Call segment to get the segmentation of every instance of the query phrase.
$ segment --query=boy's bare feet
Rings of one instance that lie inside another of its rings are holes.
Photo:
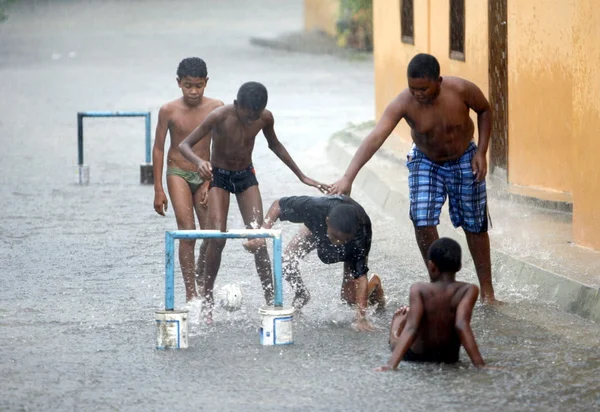
[[[200,312],[200,320],[205,322],[207,325],[212,326],[213,324],[213,311],[214,305],[209,302],[208,300],[204,299],[202,303],[202,308]]]

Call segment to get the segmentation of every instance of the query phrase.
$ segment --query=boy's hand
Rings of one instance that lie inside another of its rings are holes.
[[[331,185],[329,187],[329,194],[338,195],[345,195],[349,196],[351,191],[352,186],[352,182],[348,181],[350,180],[345,177],[343,177]]]
[[[167,211],[168,205],[168,201],[164,192],[165,191],[157,191],[159,192],[155,192],[154,204],[154,208],[156,212],[160,215],[165,216],[165,212]]]
[[[328,193],[329,189],[329,185],[318,182],[306,176],[302,176],[304,177],[301,179],[302,183],[306,184],[306,185],[314,187],[321,191],[323,194]]]
[[[248,251],[251,253],[255,253],[262,247],[266,245],[266,243],[265,239],[259,238],[255,239],[249,240],[243,243],[243,247]]]
[[[197,166],[199,172],[201,177],[206,181],[211,181],[212,179],[212,167],[210,163],[210,162],[202,160]]]
[[[479,182],[484,180],[486,176],[487,172],[487,160],[485,154],[476,152],[476,153],[472,159],[472,165],[473,173],[475,176],[475,180]]]
[[[390,371],[393,370],[389,365],[384,365],[375,369],[376,372]]]
[[[199,194],[200,198],[199,202],[202,207],[207,208],[208,196],[208,192],[210,184],[210,181],[206,181],[204,182],[203,182],[199,190],[200,192]]]

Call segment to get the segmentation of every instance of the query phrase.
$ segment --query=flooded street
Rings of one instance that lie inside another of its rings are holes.
[[[206,95],[231,103],[241,83],[252,80],[265,83],[277,134],[304,173],[320,181],[333,182],[343,173],[329,164],[325,151],[329,136],[351,123],[359,123],[374,118],[373,62],[277,51],[249,45],[249,36],[266,36],[302,29],[302,2],[297,0],[145,1],[20,1],[9,10],[9,19],[0,24],[0,206],[5,214],[0,222],[0,411],[307,411],[410,410],[449,411],[588,411],[600,409],[600,325],[532,300],[535,291],[496,284],[497,297],[508,304],[495,308],[476,306],[472,325],[485,362],[502,369],[480,371],[472,367],[464,349],[458,366],[403,364],[397,373],[372,372],[388,358],[387,328],[394,309],[407,301],[409,285],[427,278],[409,219],[399,222],[384,214],[361,192],[352,193],[372,217],[374,236],[369,263],[372,271],[380,274],[389,302],[388,312],[374,319],[380,332],[360,334],[349,329],[354,312],[339,302],[342,264],[323,266],[313,253],[300,268],[313,298],[296,324],[294,346],[265,348],[259,344],[261,291],[252,256],[244,251],[240,241],[228,241],[216,287],[237,282],[245,294],[241,312],[216,311],[214,328],[192,324],[189,350],[157,352],[154,312],[164,307],[164,232],[177,228],[171,207],[164,218],[153,212],[153,187],[139,185],[139,166],[144,160],[144,119],[85,119],[85,161],[90,167],[90,186],[76,185],[77,139],[76,112],[91,110],[151,111],[153,134],[160,105],[181,95],[175,80],[178,62],[187,56],[199,56],[207,61],[209,79]],[[253,157],[265,207],[283,195],[319,194],[302,184],[272,152],[260,134]],[[184,289],[178,262],[176,266],[176,308],[183,305]],[[229,228],[243,228],[236,202],[231,200]],[[284,247],[299,227],[282,224]],[[465,269],[458,277],[476,283],[475,274]],[[289,304],[291,295],[286,283],[283,297]]]

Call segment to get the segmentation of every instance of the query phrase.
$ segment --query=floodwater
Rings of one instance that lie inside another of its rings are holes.
[[[0,222],[0,411],[72,410],[209,411],[462,410],[508,411],[595,410],[600,409],[600,326],[535,300],[535,288],[518,289],[509,284],[496,284],[497,295],[508,304],[498,308],[476,306],[473,327],[484,359],[501,370],[474,370],[464,352],[457,366],[406,364],[393,374],[372,372],[389,357],[386,330],[393,308],[406,303],[409,284],[427,278],[408,221],[393,221],[358,191],[355,196],[365,207],[374,222],[374,244],[369,266],[382,276],[391,310],[374,320],[380,332],[360,334],[350,329],[353,313],[338,301],[342,265],[323,266],[311,255],[301,269],[314,298],[296,323],[294,346],[261,347],[258,334],[261,293],[251,256],[243,251],[240,241],[229,241],[216,287],[235,282],[244,290],[244,307],[239,312],[216,311],[214,328],[192,324],[189,350],[156,352],[154,312],[164,306],[164,232],[176,226],[171,210],[165,219],[153,213],[153,187],[139,185],[139,165],[144,159],[143,119],[85,119],[85,156],[91,172],[90,186],[76,186],[76,112],[87,110],[151,110],[155,120],[160,104],[179,96],[174,77],[177,64],[184,56],[199,55],[207,60],[210,80],[206,94],[230,102],[242,81],[257,80],[266,83],[279,137],[307,175],[332,183],[342,173],[328,164],[325,149],[329,136],[349,123],[373,119],[373,63],[275,51],[249,46],[248,36],[264,36],[302,28],[302,2],[266,0],[204,2],[20,1],[12,8],[9,19],[0,25],[0,180],[0,206],[5,213]],[[300,184],[259,138],[254,158],[265,207],[281,195],[317,193]],[[228,224],[240,229],[241,219],[233,201]],[[177,265],[176,306],[181,307],[184,291]],[[297,228],[283,224],[284,244]],[[471,270],[461,272],[462,279],[476,281]]]

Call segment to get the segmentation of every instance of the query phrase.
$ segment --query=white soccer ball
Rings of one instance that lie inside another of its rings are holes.
[[[236,284],[227,284],[222,287],[218,292],[216,297],[218,302],[220,306],[228,310],[233,311],[238,310],[241,308],[243,301],[243,296],[242,291],[240,286]]]

